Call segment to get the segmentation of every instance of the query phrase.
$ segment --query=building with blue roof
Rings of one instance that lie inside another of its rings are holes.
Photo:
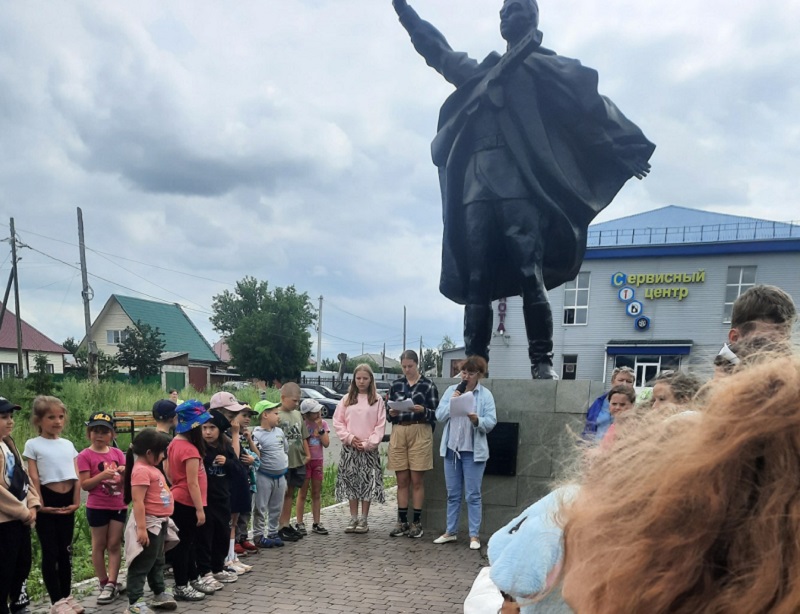
[[[592,225],[589,229],[585,260],[576,279],[549,292],[554,322],[554,367],[563,379],[586,379],[609,382],[612,369],[618,366],[629,366],[636,371],[636,386],[642,386],[662,370],[679,368],[710,376],[714,358],[727,338],[732,302],[744,291],[756,284],[779,285],[796,299],[800,296],[800,224],[710,212],[679,206],[666,207]],[[490,377],[495,378],[530,378],[530,373],[521,297],[511,297],[494,303],[494,331],[490,349]],[[445,356],[446,365],[459,358],[457,350]]]
[[[119,343],[126,337],[126,328],[133,328],[138,321],[159,329],[165,343],[162,355],[162,385],[165,389],[174,388],[180,391],[189,383],[197,390],[203,390],[211,384],[212,374],[224,364],[178,303],[166,303],[113,294],[109,298],[92,325],[90,335],[97,348],[110,355],[116,355]]]

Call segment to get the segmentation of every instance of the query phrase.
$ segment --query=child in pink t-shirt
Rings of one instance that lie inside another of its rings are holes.
[[[303,535],[308,535],[304,522],[304,511],[309,485],[311,485],[311,502],[313,522],[312,527],[312,533],[327,535],[329,531],[320,523],[321,509],[321,491],[324,472],[324,456],[323,449],[329,446],[329,436],[330,428],[321,417],[323,406],[314,399],[306,399],[301,403],[300,411],[304,418],[306,426],[310,435],[308,441],[310,457],[306,465],[306,476],[303,486],[299,489],[296,506],[297,512],[297,530]]]
[[[100,582],[100,593],[97,599],[98,604],[110,604],[118,595],[117,581],[121,562],[121,546],[127,511],[123,495],[123,479],[126,461],[123,453],[110,445],[115,435],[113,419],[105,411],[91,414],[87,423],[87,436],[92,445],[78,454],[77,463],[81,488],[89,493],[86,505],[86,517],[91,530],[92,544],[92,562],[95,573]],[[108,569],[105,562],[106,551],[108,555]]]
[[[125,480],[125,502],[134,504],[127,528],[128,538],[126,549],[128,569],[128,591],[129,607],[126,613],[137,614],[150,611],[143,599],[144,584],[146,579],[154,595],[149,607],[164,609],[175,609],[177,604],[173,596],[167,592],[164,579],[164,544],[174,506],[173,498],[164,476],[158,468],[172,439],[165,433],[149,428],[143,430],[135,437],[127,454],[127,465],[131,467]],[[131,551],[134,531],[141,550],[137,553]]]

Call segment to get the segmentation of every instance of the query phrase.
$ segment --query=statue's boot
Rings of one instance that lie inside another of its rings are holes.
[[[489,357],[489,346],[492,334],[493,312],[490,305],[477,305],[474,304],[465,306],[464,318],[464,339],[466,356],[482,356],[488,363]]]
[[[553,331],[553,323],[551,307],[548,302],[531,304],[522,306],[529,347],[528,351],[531,364],[531,372],[533,379],[558,379],[553,369],[552,354],[553,343],[552,339]]]

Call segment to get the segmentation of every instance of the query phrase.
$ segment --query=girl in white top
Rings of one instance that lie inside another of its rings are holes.
[[[32,414],[33,425],[40,432],[39,436],[26,442],[22,456],[27,460],[29,476],[35,488],[41,495],[42,505],[36,518],[36,531],[39,537],[42,553],[42,576],[52,603],[51,614],[67,614],[84,611],[71,595],[72,568],[71,563],[71,546],[74,528],[74,515],[80,504],[80,489],[78,484],[77,451],[71,442],[60,437],[65,425],[67,411],[62,401],[54,396],[37,396],[34,400]]]

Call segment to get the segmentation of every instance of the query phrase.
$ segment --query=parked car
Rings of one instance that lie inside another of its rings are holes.
[[[317,400],[325,408],[325,412],[323,413],[323,417],[333,417],[336,408],[339,402],[325,397],[323,394],[312,388],[305,387],[301,387],[301,399],[311,398]]]
[[[337,401],[341,399],[344,395],[337,392],[328,386],[320,385],[305,384],[301,387],[315,390],[320,393],[327,398]]]

